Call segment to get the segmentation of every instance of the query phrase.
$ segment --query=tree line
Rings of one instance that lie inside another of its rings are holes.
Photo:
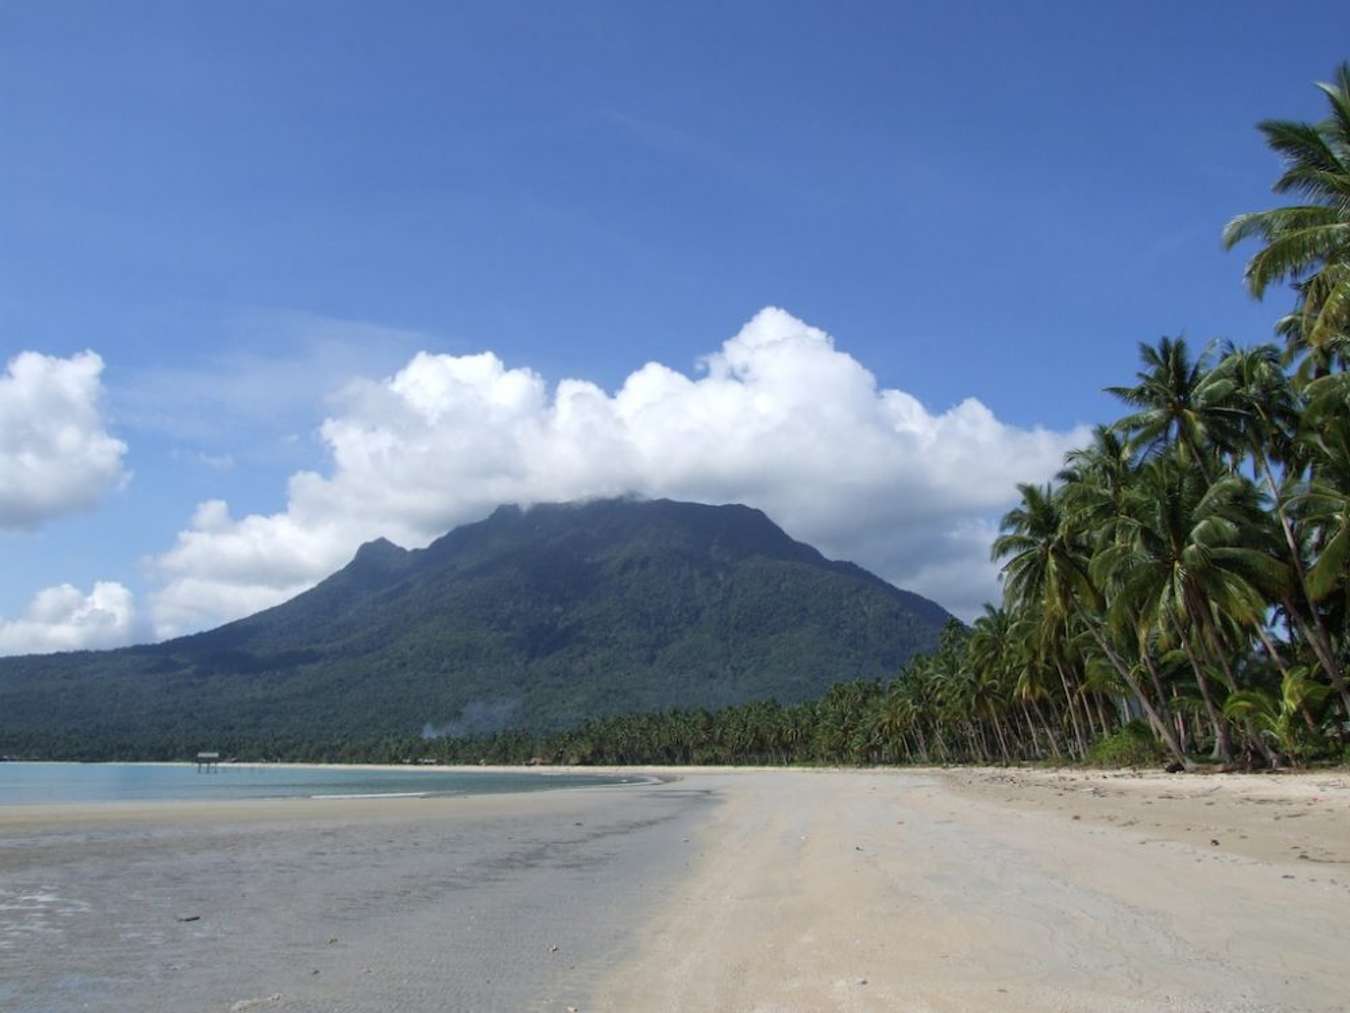
[[[1350,372],[1350,64],[1340,66],[1333,82],[1319,86],[1330,108],[1320,123],[1268,120],[1257,126],[1284,166],[1273,190],[1295,202],[1233,218],[1222,234],[1226,246],[1258,240],[1243,277],[1258,299],[1274,286],[1289,285],[1295,304],[1274,326],[1280,342],[1249,347],[1217,342],[1196,350],[1181,336],[1140,346],[1141,366],[1132,383],[1107,388],[1124,406],[1123,416],[1094,430],[1090,444],[1069,453],[1053,483],[1019,486],[1019,503],[1005,515],[991,554],[1001,565],[1003,597],[968,628],[950,625],[935,652],[914,658],[892,683],[843,682],[814,703],[784,708],[768,702],[715,712],[613,717],[545,740],[517,737],[432,747],[447,759],[535,757],[576,762],[1003,762],[1061,758],[1114,761],[1161,756],[1184,768],[1202,760],[1272,767],[1345,755],[1350,706]]]
[[[1107,388],[1123,405],[1123,416],[1095,428],[1090,444],[1070,452],[1054,482],[1021,486],[991,551],[1001,568],[1003,597],[970,625],[948,624],[935,651],[912,658],[892,681],[844,681],[813,702],[784,707],[770,701],[725,708],[605,717],[555,733],[506,732],[461,740],[395,736],[339,743],[292,738],[214,740],[242,759],[606,764],[1003,762],[1053,760],[1284,765],[1350,757],[1350,371],[1350,63],[1320,88],[1330,108],[1322,122],[1264,121],[1258,127],[1284,164],[1273,189],[1292,203],[1236,217],[1222,233],[1226,246],[1257,240],[1243,277],[1254,297],[1287,285],[1295,304],[1274,326],[1278,342],[1248,347],[1216,342],[1198,349],[1179,336],[1140,346],[1141,367],[1131,383]],[[44,755],[107,759],[190,756],[198,739],[191,730],[153,742],[44,741]]]

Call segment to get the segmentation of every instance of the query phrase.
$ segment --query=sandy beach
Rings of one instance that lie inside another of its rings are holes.
[[[1350,777],[1150,777],[961,770],[827,774],[795,773],[727,777],[721,794],[727,799],[700,838],[708,855],[671,905],[647,926],[640,957],[617,970],[600,992],[598,1008],[670,1010],[1346,1010],[1343,939],[1350,938]]]
[[[460,798],[11,807],[0,810],[0,1008],[23,1010],[917,1010],[1345,1010],[1344,941],[1350,937],[1350,775],[1174,776],[1016,770],[728,771],[683,769],[661,784]]]

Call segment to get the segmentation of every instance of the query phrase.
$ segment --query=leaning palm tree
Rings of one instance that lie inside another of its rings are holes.
[[[1164,699],[1151,700],[1132,668],[1111,643],[1110,633],[1101,617],[1107,603],[1090,573],[1086,547],[1064,520],[1062,498],[1052,488],[1023,484],[1018,486],[1022,501],[1002,518],[1002,532],[992,545],[991,558],[1004,561],[1001,572],[1006,600],[1013,609],[1038,615],[1043,636],[1070,617],[1078,619],[1107,660],[1127,684],[1144,709],[1156,732],[1179,762],[1189,763],[1173,730]]]
[[[1329,117],[1318,123],[1270,119],[1257,124],[1268,144],[1284,161],[1284,171],[1273,188],[1277,194],[1292,194],[1305,202],[1237,216],[1226,227],[1222,237],[1228,249],[1251,237],[1264,244],[1246,265],[1245,279],[1250,292],[1260,299],[1272,284],[1294,282],[1298,295],[1298,341],[1311,350],[1350,334],[1350,63],[1341,64],[1330,83],[1318,84],[1330,104]]]
[[[1316,535],[1310,540],[1315,554],[1305,580],[1309,612],[1314,621],[1305,626],[1305,632],[1319,662],[1350,717],[1350,686],[1347,682],[1344,661],[1344,644],[1338,652],[1328,623],[1322,621],[1319,606],[1339,599],[1350,603],[1350,416],[1339,412],[1322,417],[1316,429],[1305,434],[1301,442],[1307,450],[1310,464],[1310,479],[1291,500],[1303,521]]]
[[[1265,622],[1267,600],[1262,588],[1289,580],[1286,568],[1271,550],[1272,536],[1255,488],[1242,476],[1226,476],[1210,484],[1177,454],[1151,461],[1143,470],[1122,522],[1128,537],[1099,549],[1092,560],[1092,577],[1112,591],[1109,615],[1118,626],[1144,623],[1179,642],[1187,654],[1215,739],[1215,754],[1229,762],[1232,758],[1231,742],[1215,686],[1215,677],[1233,687],[1228,620],[1249,628]]]

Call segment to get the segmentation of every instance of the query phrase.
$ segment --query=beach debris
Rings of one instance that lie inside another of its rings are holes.
[[[1212,846],[1218,846],[1220,843],[1218,839],[1211,839],[1210,843],[1211,843]]]
[[[549,946],[549,952],[554,953],[559,951],[559,944],[553,944]]]
[[[856,983],[860,986],[865,986],[869,983],[867,978],[859,978]]]
[[[183,923],[200,921],[201,917],[200,915],[179,915],[176,920]]]
[[[338,937],[331,937],[327,940],[329,945],[336,944],[338,941]]]
[[[242,1013],[280,1002],[283,997],[282,993],[275,993],[268,996],[237,1001],[229,1007],[230,1013]]]
[[[1166,773],[1173,774],[1184,772],[1185,768],[1182,763],[1175,761],[1170,763],[1164,768]]]
[[[567,1006],[566,1009],[566,1013],[579,1013],[578,1008],[573,1006]]]
[[[855,850],[859,852],[861,852],[864,850],[861,845],[855,845]]]

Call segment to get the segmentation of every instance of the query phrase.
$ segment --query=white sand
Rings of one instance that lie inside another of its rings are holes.
[[[1083,775],[1015,774],[1038,785],[1013,800],[1005,772],[820,774],[812,772],[694,777],[690,784],[716,784],[725,800],[700,837],[704,856],[675,899],[647,923],[639,957],[619,969],[598,992],[596,1007],[611,1010],[1344,1010],[1350,1007],[1346,944],[1350,941],[1350,793],[1345,778],[1191,778],[1122,785],[1125,779],[1085,781]],[[1288,851],[1289,816],[1296,812],[1300,841]],[[1170,805],[1172,819],[1150,817]]]
[[[729,771],[685,768],[669,783],[459,799],[313,800],[135,805],[3,807],[0,811],[0,1008],[24,1010],[367,1010],[903,1010],[1084,1010],[1329,1011],[1350,1008],[1345,968],[1350,929],[1350,775],[1145,777],[1017,770]]]

